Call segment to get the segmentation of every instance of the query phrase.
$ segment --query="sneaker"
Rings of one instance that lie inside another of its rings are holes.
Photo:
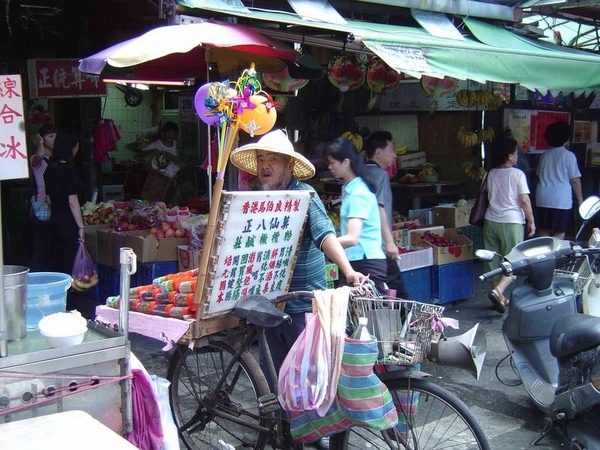
[[[319,450],[328,450],[329,448],[329,437],[323,437],[318,440],[310,444],[314,447]]]

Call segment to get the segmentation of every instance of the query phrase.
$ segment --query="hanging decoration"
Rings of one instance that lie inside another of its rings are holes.
[[[195,95],[194,104],[199,117],[203,122],[217,128],[218,157],[216,174],[217,180],[223,180],[225,170],[235,139],[240,128],[253,137],[264,134],[271,130],[275,123],[277,116],[276,107],[278,106],[271,96],[262,90],[254,64],[250,68],[245,70],[236,82],[226,80],[222,82],[211,82],[200,87]]]
[[[374,107],[378,100],[380,94],[394,90],[399,84],[401,77],[396,71],[388,66],[383,61],[376,57],[373,57],[368,60],[365,81],[366,86],[371,92],[371,97],[366,108],[370,110]]]
[[[306,79],[302,79],[294,78],[290,76],[288,67],[286,66],[283,70],[273,73],[263,73],[262,78],[265,85],[271,89],[282,92],[292,92],[300,89],[306,86],[310,80]]]
[[[421,86],[425,93],[432,96],[433,98],[430,105],[430,113],[433,113],[437,108],[439,97],[450,94],[455,91],[458,85],[457,79],[447,76],[440,78],[424,75],[421,78]]]
[[[362,63],[355,55],[343,55],[338,57],[330,64],[330,68],[328,78],[331,83],[342,92],[345,92],[357,89],[362,85],[365,79],[365,71]]]

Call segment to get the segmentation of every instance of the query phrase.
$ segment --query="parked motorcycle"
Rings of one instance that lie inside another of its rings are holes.
[[[511,364],[534,404],[549,417],[548,425],[532,440],[531,445],[537,444],[552,430],[559,429],[569,449],[600,449],[600,351],[600,317],[582,313],[582,297],[591,304],[600,301],[596,293],[588,296],[588,289],[595,285],[590,269],[589,259],[600,253],[600,241],[593,246],[585,248],[575,242],[548,237],[539,237],[519,243],[504,257],[499,268],[482,274],[479,278],[482,282],[500,274],[526,277],[511,293],[508,311],[502,330],[511,360]],[[600,198],[593,197],[583,202],[579,211],[584,221],[576,237],[591,219],[600,209]],[[486,250],[477,250],[476,257],[488,261],[500,255]],[[588,264],[587,268],[581,270],[583,264]]]

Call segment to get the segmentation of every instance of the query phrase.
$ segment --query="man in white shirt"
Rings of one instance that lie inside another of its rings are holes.
[[[157,150],[168,153],[178,158],[177,138],[178,132],[178,125],[174,122],[169,121],[164,123],[162,127],[160,139],[157,140],[147,145],[143,150]]]

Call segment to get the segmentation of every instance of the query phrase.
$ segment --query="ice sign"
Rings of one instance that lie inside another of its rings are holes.
[[[22,86],[20,75],[0,75],[0,180],[6,180],[24,178],[29,177],[27,155]]]

